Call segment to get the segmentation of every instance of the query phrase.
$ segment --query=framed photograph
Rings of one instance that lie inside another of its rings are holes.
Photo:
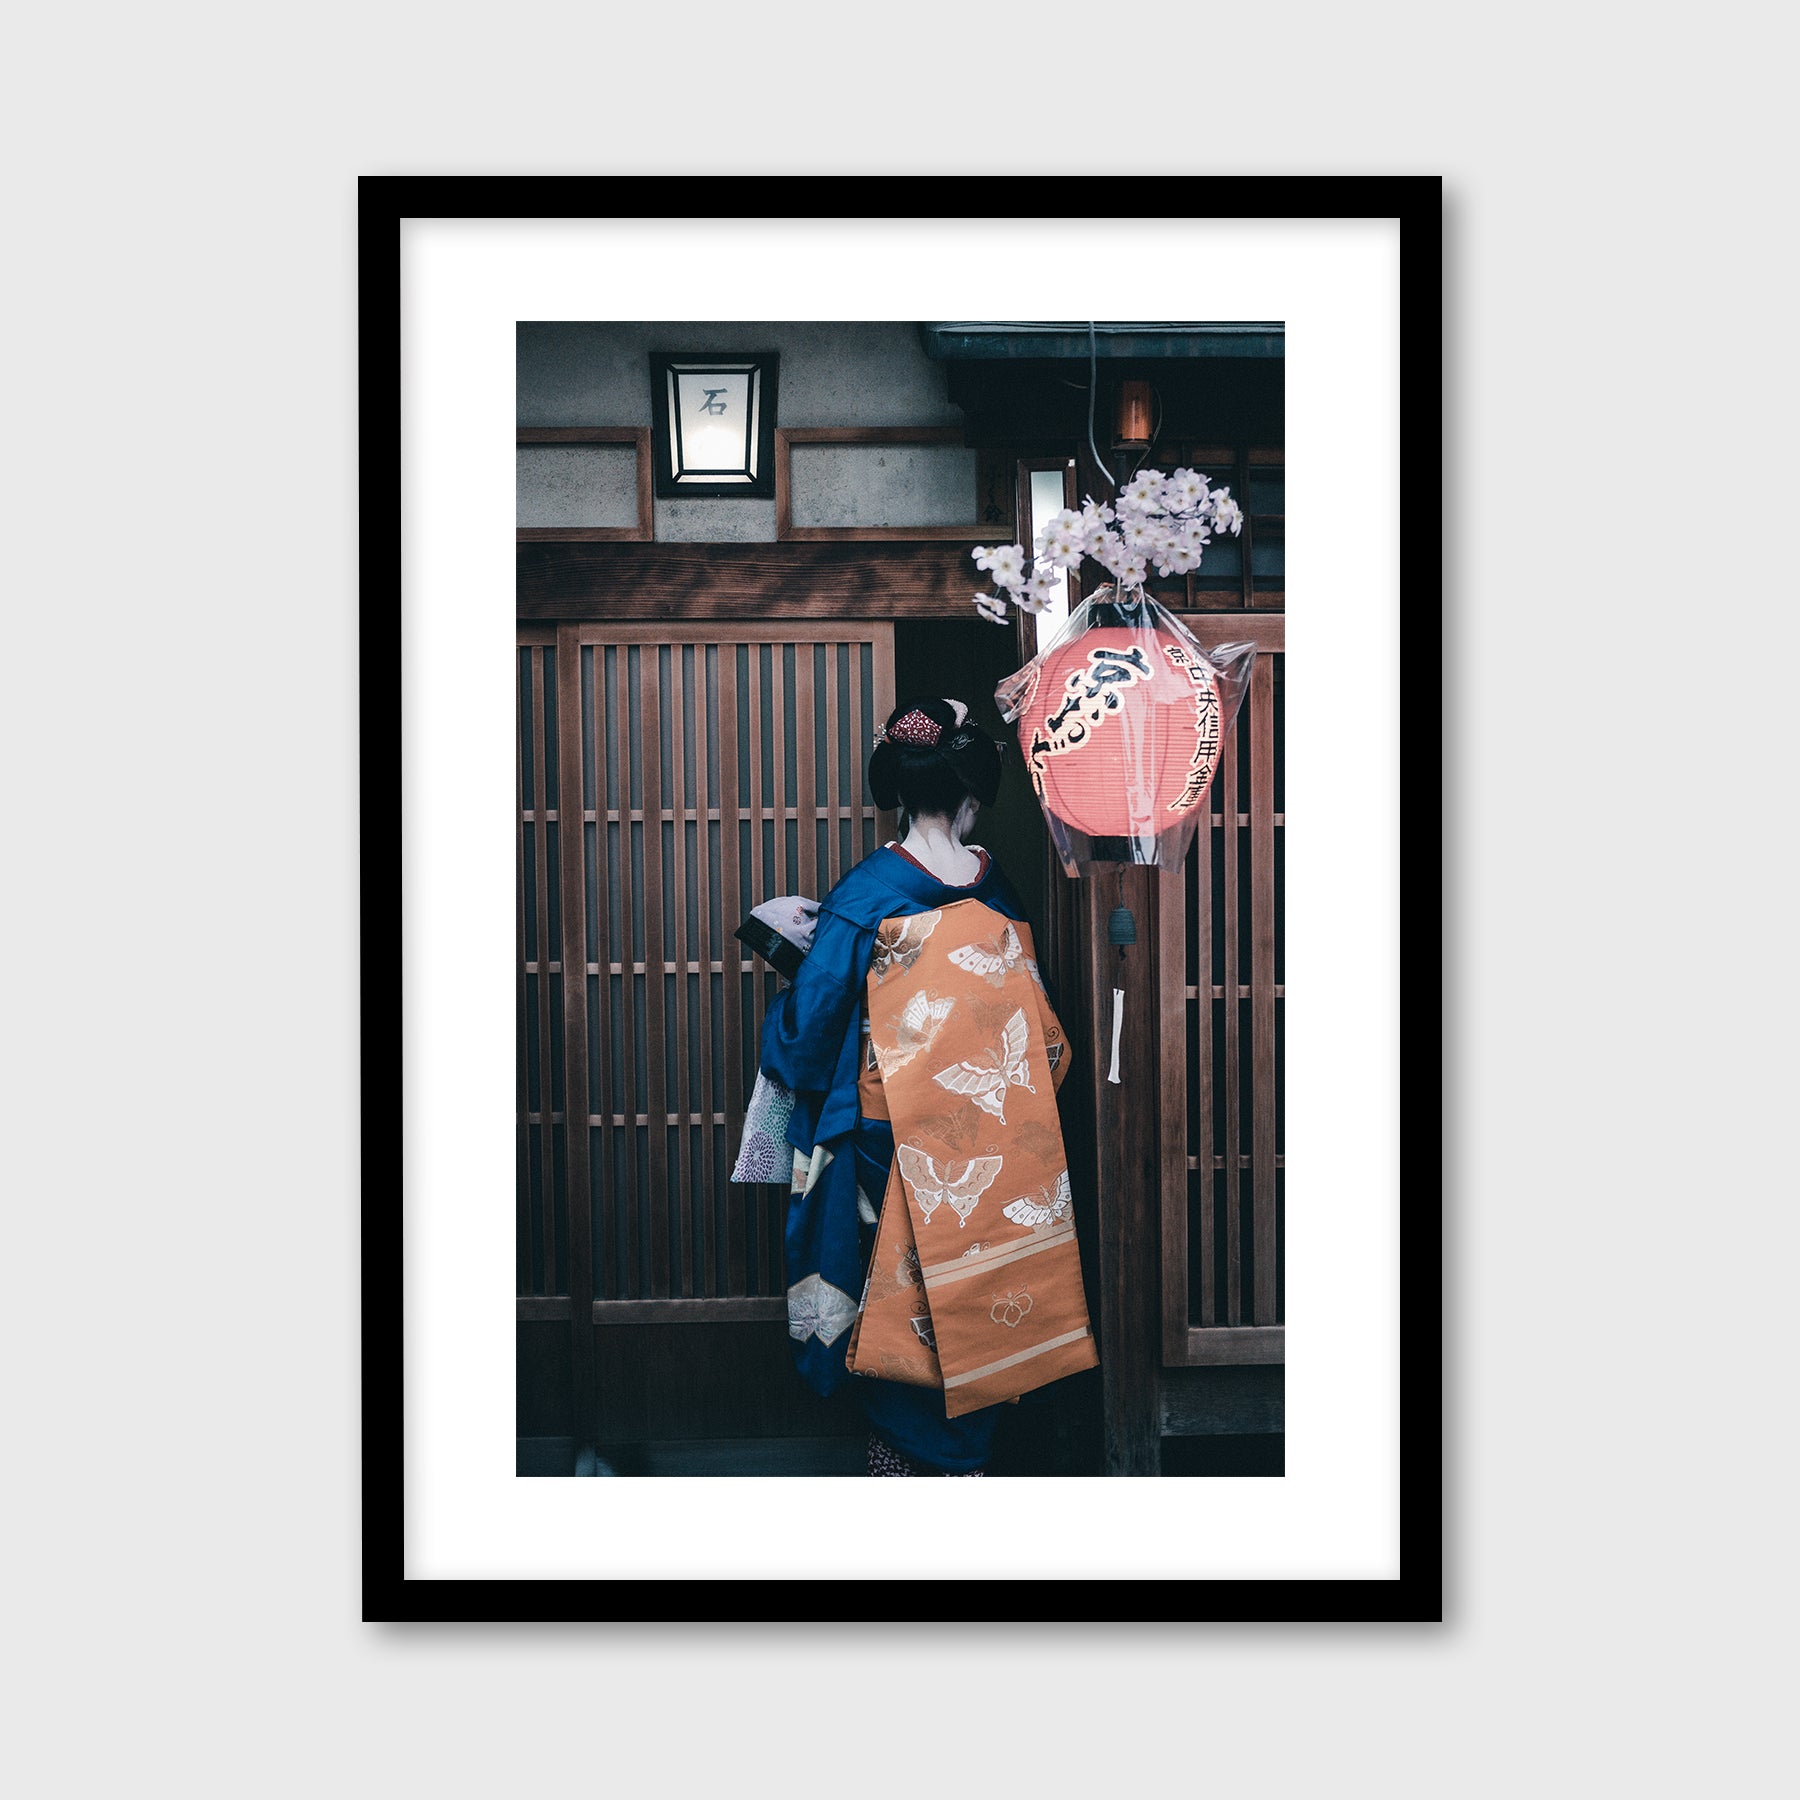
[[[802,1581],[935,1581],[1108,1583],[1067,1610],[1125,1620],[1433,1620],[1441,1617],[1440,933],[1441,193],[1436,179],[1195,179],[1180,218],[1117,218],[1106,181],[1066,181],[1058,214],[1079,252],[1046,261],[1041,220],[994,218],[976,181],[785,182],[699,180],[367,178],[361,192],[364,934],[401,931],[401,994],[372,963],[365,976],[364,1605],[367,1619],[787,1617]],[[953,1480],[924,1508],[884,1476]],[[400,1045],[400,1106],[380,1030]]]

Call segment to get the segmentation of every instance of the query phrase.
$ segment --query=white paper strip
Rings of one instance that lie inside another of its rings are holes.
[[[1111,1062],[1107,1080],[1115,1085],[1120,1084],[1119,1065],[1120,1041],[1123,1019],[1123,1009],[1124,991],[1115,987],[1113,991],[1113,1010]]]

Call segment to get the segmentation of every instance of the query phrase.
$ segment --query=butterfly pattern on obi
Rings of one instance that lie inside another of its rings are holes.
[[[1042,982],[1036,962],[1027,955],[1012,923],[1007,920],[998,936],[960,947],[949,952],[949,960],[952,964],[984,979],[995,988],[1002,988],[1007,972],[1023,966],[1041,988]]]
[[[935,1351],[937,1347],[933,1324],[929,1313],[922,1315],[911,1316],[910,1322],[913,1330],[920,1342],[930,1349]]]
[[[1004,1161],[1000,1155],[977,1156],[961,1164],[947,1159],[942,1172],[932,1157],[913,1145],[903,1143],[896,1148],[901,1171],[923,1213],[927,1225],[938,1206],[947,1203],[957,1215],[960,1229],[1000,1172]]]
[[[1039,1188],[1037,1196],[1022,1196],[1010,1202],[1002,1209],[1003,1215],[1017,1223],[1040,1229],[1072,1218],[1072,1203],[1069,1171],[1065,1168],[1057,1176],[1054,1188]]]
[[[878,928],[871,968],[878,986],[897,965],[903,971],[910,970],[941,918],[941,908],[897,919],[884,920]]]
[[[1008,1086],[1019,1086],[1034,1094],[1037,1090],[1030,1080],[1027,1056],[1028,1026],[1023,1008],[1015,1010],[1005,1025],[998,1050],[989,1050],[983,1063],[964,1062],[935,1074],[932,1079],[952,1093],[968,1095],[977,1106],[1005,1124],[1004,1101]]]
[[[894,1026],[894,1042],[876,1049],[871,1038],[871,1050],[878,1067],[889,1075],[904,1067],[931,1045],[954,1006],[953,997],[940,997],[922,989],[908,999]]]

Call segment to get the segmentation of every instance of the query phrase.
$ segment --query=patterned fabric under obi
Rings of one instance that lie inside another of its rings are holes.
[[[786,1137],[796,1101],[791,1091],[759,1070],[746,1110],[742,1141],[730,1179],[734,1183],[771,1183],[788,1179],[794,1155]]]
[[[896,1147],[859,1314],[848,1345],[847,1366],[859,1375],[943,1390],[947,1417],[991,1406],[1098,1363],[1086,1309],[1055,1086],[1068,1065],[1067,1042],[1039,981],[1028,927],[970,900],[882,922],[867,981],[868,1042],[860,1090],[863,1115],[890,1119]]]

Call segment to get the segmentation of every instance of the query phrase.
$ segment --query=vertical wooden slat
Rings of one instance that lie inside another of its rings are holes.
[[[872,802],[866,790],[868,758],[872,750],[873,723],[863,717],[862,676],[864,643],[854,639],[848,646],[847,664],[849,676],[845,727],[849,740],[849,785],[843,799],[851,809],[851,847],[849,861],[840,875],[863,858],[865,829],[864,808]],[[872,662],[877,713],[885,719],[880,709],[880,666]]]
[[[1211,1327],[1216,1321],[1214,1207],[1214,1059],[1219,1049],[1212,1034],[1212,956],[1213,934],[1211,813],[1219,794],[1217,779],[1203,801],[1206,809],[1192,854],[1195,958],[1192,977],[1196,990],[1196,1067],[1191,1074],[1196,1088],[1196,1127],[1192,1147],[1201,1201],[1198,1208],[1200,1273],[1199,1324]]]
[[[770,789],[764,778],[763,750],[768,731],[762,700],[761,657],[768,646],[755,641],[749,646],[748,742],[750,790],[751,892],[753,905],[759,905],[772,896],[772,875],[765,863],[763,824],[769,813]],[[747,1272],[757,1274],[757,1292],[761,1293],[762,1247],[762,1216],[767,1199],[760,1185],[746,1187],[744,1196]],[[750,958],[750,1010],[747,1026],[750,1045],[760,1045],[764,1013],[764,972],[760,964]]]
[[[852,805],[850,795],[843,792],[840,771],[844,741],[840,735],[839,706],[839,643],[826,642],[826,672],[824,706],[824,736],[826,748],[826,786],[822,799],[826,809],[827,829],[827,854],[825,867],[820,873],[820,888],[814,897],[820,897],[834,885],[844,872],[841,847],[843,822],[838,809]],[[860,841],[860,819],[852,815],[853,837]],[[853,645],[852,654],[859,654]]]
[[[595,1417],[592,1305],[592,1231],[586,982],[584,773],[579,632],[565,625],[557,633],[557,684],[559,723],[559,787],[565,1090],[565,1157],[569,1283],[571,1302],[571,1369],[577,1442],[592,1443]]]
[[[544,646],[531,650],[533,714],[536,911],[537,983],[539,1038],[540,1155],[541,1159],[543,1247],[543,1294],[557,1292],[555,1279],[554,1160],[550,962],[552,951],[548,921],[549,876],[548,869],[547,731],[544,709]]]
[[[818,824],[817,767],[819,744],[815,719],[815,646],[810,642],[795,643],[795,676],[796,806],[797,812],[799,893],[815,899],[819,898],[817,851]]]
[[[750,865],[751,871],[750,895],[753,908],[770,897],[770,890],[764,885],[763,824],[767,797],[763,790],[761,676],[760,658],[763,646],[752,641],[747,654],[748,691],[746,697],[748,724]]]
[[[1225,1251],[1225,1323],[1237,1327],[1241,1322],[1241,1172],[1240,1003],[1239,999],[1238,886],[1239,835],[1237,801],[1237,728],[1235,723],[1224,733],[1220,762],[1213,789],[1223,816],[1223,1053],[1219,1072],[1223,1095],[1224,1154],[1223,1173]]]
[[[788,845],[786,751],[790,738],[787,725],[784,659],[785,645],[778,641],[771,645],[771,715],[766,724],[772,747],[771,770],[773,779],[774,869],[766,872],[772,897],[788,891]],[[760,1292],[768,1294],[781,1290],[780,1276],[783,1202],[774,1186],[764,1186],[759,1210]],[[755,1022],[759,1044],[771,985],[768,971],[759,969],[757,976],[758,1003]],[[800,757],[796,749],[796,774]]]
[[[685,842],[688,816],[685,785],[686,750],[689,734],[685,704],[684,646],[678,639],[669,645],[671,672],[670,790],[673,834],[672,851],[674,954],[676,1008],[673,1033],[676,1047],[676,1090],[673,1109],[678,1117],[669,1201],[670,1209],[681,1220],[680,1245],[674,1291],[685,1297],[693,1294],[694,1228],[692,1201],[693,1142],[690,1116],[693,1110],[688,1053],[689,948],[686,929],[688,876]]]
[[[721,920],[722,1008],[727,1156],[734,1156],[741,1141],[744,1117],[742,987],[743,947],[732,934],[741,921],[738,738],[739,683],[736,644],[722,641],[718,649],[722,915]],[[727,1295],[738,1296],[747,1293],[744,1217],[749,1191],[727,1184]]]
[[[1180,869],[1159,874],[1156,883],[1158,918],[1157,992],[1161,998],[1158,1038],[1158,1141],[1161,1230],[1161,1306],[1163,1362],[1183,1361],[1188,1320],[1188,1202],[1189,1186],[1187,1112],[1187,985],[1185,873]]]
[[[616,1208],[619,1200],[614,1176],[617,1127],[613,1123],[612,1089],[611,986],[610,961],[620,958],[620,948],[613,936],[610,916],[608,781],[608,714],[605,697],[605,643],[593,644],[592,705],[595,774],[594,802],[596,838],[597,996],[598,1118],[600,1122],[600,1178],[601,1214],[596,1285],[598,1294],[609,1299],[617,1295]]]
[[[871,631],[874,720],[852,722],[861,724],[860,735],[856,741],[856,753],[863,771],[861,800],[863,804],[872,804],[872,796],[866,793],[866,770],[874,724],[885,719],[896,704],[894,688],[894,642],[892,624],[877,624]],[[876,841],[879,845],[894,835],[896,820],[893,811],[881,810],[876,813]],[[860,664],[858,660],[853,685],[853,696],[860,695]],[[860,855],[861,823],[859,818],[857,835]]]
[[[611,724],[617,761],[617,810],[620,829],[620,938],[618,950],[624,1016],[621,1023],[623,1128],[625,1141],[625,1185],[618,1198],[625,1222],[624,1279],[618,1291],[625,1299],[643,1296],[639,1220],[639,1165],[636,1121],[642,1080],[636,1049],[637,983],[633,965],[641,956],[633,919],[634,859],[631,826],[631,719],[630,646],[620,641],[614,652],[614,685],[617,698],[616,715]]]
[[[738,947],[729,936],[729,899],[722,895],[722,942],[715,944],[710,908],[711,858],[709,807],[719,811],[722,838],[727,819],[735,820],[735,798],[728,804],[713,784],[707,741],[709,721],[717,717],[714,700],[709,695],[706,668],[707,643],[697,642],[694,647],[694,735],[696,778],[695,798],[697,819],[694,881],[697,898],[699,1001],[701,1215],[698,1240],[702,1258],[701,1294],[710,1297],[717,1293],[715,1200],[720,1172],[716,1150],[714,1070],[714,1025],[711,978],[712,961],[721,961],[722,987],[732,979],[731,956]]]
[[[666,959],[663,929],[662,785],[660,671],[662,646],[645,642],[640,653],[640,752],[642,768],[643,827],[644,953],[646,1009],[646,1094],[651,1298],[669,1294],[669,1189],[665,991]]]
[[[1254,605],[1254,597],[1252,571],[1253,527],[1248,489],[1249,469],[1249,452],[1247,446],[1240,446],[1234,458],[1232,493],[1242,512],[1243,520],[1239,536],[1241,567],[1241,604],[1247,609]],[[1235,808],[1235,789],[1232,802]]]
[[[1254,663],[1248,704],[1250,717],[1251,993],[1253,1324],[1270,1326],[1276,1322],[1276,1280],[1274,983],[1273,730],[1273,664],[1269,655],[1259,655]]]
[[[531,796],[526,792],[523,769],[526,722],[518,690],[520,673],[515,653],[514,674],[516,723],[515,740],[516,775],[515,838],[517,933],[517,1014],[516,1031],[518,1147],[517,1156],[519,1224],[524,1234],[524,1259],[516,1286],[520,1294],[533,1292],[530,1252],[529,1199],[530,1160],[528,1063],[533,1050],[527,1040],[527,981],[524,816],[531,808]]]

